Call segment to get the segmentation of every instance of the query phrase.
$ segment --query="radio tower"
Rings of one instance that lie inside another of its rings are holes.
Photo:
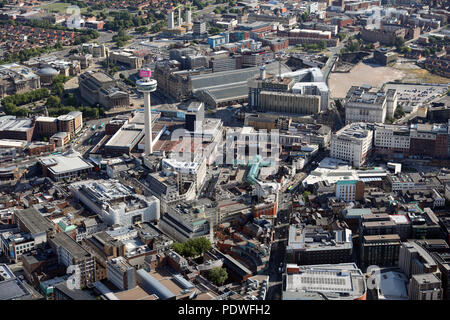
[[[145,132],[145,154],[149,155],[153,153],[152,142],[152,127],[151,108],[150,93],[155,91],[157,87],[157,81],[151,78],[151,70],[147,69],[146,71],[145,69],[140,71],[141,79],[136,81],[136,86],[138,91],[144,93],[144,110]]]

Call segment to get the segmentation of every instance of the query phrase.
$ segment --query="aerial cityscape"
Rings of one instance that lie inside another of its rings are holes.
[[[450,300],[450,1],[440,0],[0,0],[0,300],[148,300],[219,301],[224,304],[235,301],[316,300]],[[195,314],[214,318],[212,308]],[[178,314],[195,313],[187,305]]]

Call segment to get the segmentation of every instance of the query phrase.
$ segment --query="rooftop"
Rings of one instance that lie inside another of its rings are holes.
[[[296,226],[292,224],[289,228],[289,234],[287,250],[296,250],[315,251],[335,249],[352,249],[352,232],[348,229],[343,230],[327,231],[324,230],[320,227],[307,225],[307,226],[302,225]]]
[[[362,140],[367,138],[369,134],[369,130],[368,125],[367,125],[363,123],[351,123],[346,126],[335,133],[333,136],[339,139],[358,140]]]
[[[283,300],[352,300],[360,298],[366,294],[366,285],[364,276],[359,268],[355,264],[347,263],[345,264],[331,264],[304,266],[292,266],[288,265],[288,269],[292,268],[299,270],[286,274],[286,288],[283,292]]]
[[[46,167],[51,172],[56,175],[75,171],[88,169],[93,167],[91,163],[86,162],[78,153],[67,153],[63,155],[55,155],[44,157],[39,159],[40,163]]]
[[[87,251],[74,240],[67,234],[64,232],[59,232],[52,238],[49,240],[52,242],[58,247],[62,247],[72,255],[74,259],[78,260],[82,260],[86,258],[89,258],[90,256],[89,252]]]
[[[54,227],[53,223],[48,219],[40,214],[35,208],[31,207],[31,208],[20,210],[16,210],[15,215],[24,225],[27,230],[32,234],[36,234],[45,232]]]

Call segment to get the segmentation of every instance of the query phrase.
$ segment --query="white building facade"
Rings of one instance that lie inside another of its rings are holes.
[[[347,161],[349,161],[353,166],[358,167],[362,166],[366,161],[368,155],[372,148],[373,130],[363,123],[353,123],[346,126],[334,134],[333,134],[331,139],[330,154],[331,157]]]

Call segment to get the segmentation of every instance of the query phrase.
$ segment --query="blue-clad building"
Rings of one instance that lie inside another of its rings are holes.
[[[218,46],[229,43],[229,34],[227,33],[221,33],[218,35],[212,36],[207,38],[207,42],[210,46],[213,49]]]

